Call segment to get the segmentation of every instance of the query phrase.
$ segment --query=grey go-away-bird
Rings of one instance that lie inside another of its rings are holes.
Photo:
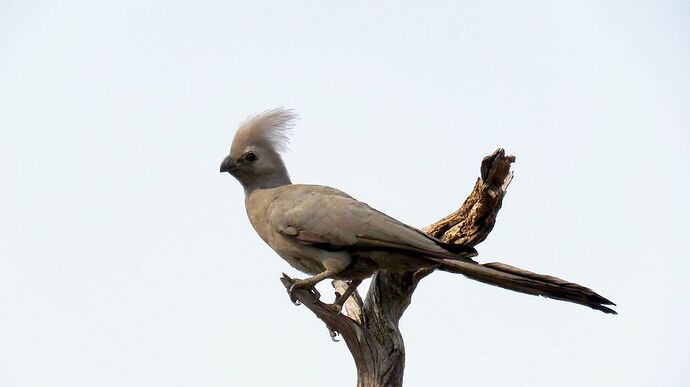
[[[470,258],[478,254],[473,247],[442,242],[377,210],[337,189],[318,185],[293,184],[280,154],[285,149],[288,133],[296,117],[292,110],[276,109],[263,112],[243,122],[236,133],[229,154],[220,164],[220,172],[228,172],[242,184],[245,194],[245,206],[250,222],[260,237],[279,255],[295,268],[312,276],[295,282],[288,291],[290,296],[297,287],[315,292],[314,285],[327,278],[351,281],[348,290],[336,299],[333,307],[337,312],[362,280],[379,270],[400,271],[412,271],[427,267],[437,267],[442,270],[458,273],[472,279],[514,291],[577,303],[608,313],[617,313],[604,305],[615,305],[610,301],[585,287],[550,276],[537,274],[500,263],[479,264]]]

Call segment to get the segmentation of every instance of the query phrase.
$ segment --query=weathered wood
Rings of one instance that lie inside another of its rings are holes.
[[[419,281],[434,271],[434,267],[413,272],[400,273],[381,271],[374,275],[364,303],[357,292],[346,301],[344,314],[336,314],[329,305],[321,302],[315,294],[300,288],[293,293],[293,297],[302,303],[326,324],[333,339],[340,333],[352,355],[357,369],[358,387],[402,387],[404,369],[405,351],[403,338],[399,330],[399,322],[410,302]],[[486,239],[493,228],[505,194],[513,175],[510,166],[515,160],[515,156],[506,156],[503,149],[498,149],[483,159],[481,166],[481,175],[467,199],[459,209],[423,229],[429,234],[446,242],[474,246]],[[343,281],[332,281],[337,294],[343,294],[348,284]],[[288,289],[293,282],[285,273],[281,280]]]
[[[424,229],[428,234],[447,242],[474,246],[482,242],[492,230],[495,223],[497,214],[500,209],[508,186],[512,180],[514,174],[510,169],[511,164],[515,161],[515,156],[506,156],[504,150],[499,148],[490,155],[484,158],[481,165],[481,177],[477,179],[473,190],[460,208],[452,213]]]

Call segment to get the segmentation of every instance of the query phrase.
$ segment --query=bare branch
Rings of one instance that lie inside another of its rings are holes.
[[[319,301],[317,296],[303,289],[297,290],[292,294],[326,324],[333,338],[338,332],[342,336],[355,361],[358,377],[358,387],[391,387],[402,386],[405,354],[403,339],[398,327],[399,321],[410,302],[419,281],[434,271],[434,266],[413,272],[404,273],[381,271],[374,275],[364,303],[356,292],[345,304],[347,315],[335,313],[330,306]],[[424,229],[428,234],[446,242],[474,246],[484,241],[495,225],[496,217],[513,176],[510,166],[515,160],[515,156],[506,156],[504,150],[499,148],[481,161],[481,177],[477,179],[473,190],[460,208]],[[348,285],[343,281],[333,281],[333,287],[342,295]],[[281,280],[287,289],[294,281],[285,274]]]
[[[490,155],[484,158],[481,165],[481,177],[477,179],[473,190],[460,208],[452,213],[424,229],[428,234],[446,242],[474,246],[484,241],[495,225],[497,214],[502,205],[502,201],[513,178],[513,173],[510,169],[511,164],[515,161],[515,156],[506,156],[504,150],[499,148]]]

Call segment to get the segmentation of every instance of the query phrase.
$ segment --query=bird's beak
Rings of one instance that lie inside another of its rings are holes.
[[[221,173],[226,172],[231,173],[236,170],[237,170],[238,166],[237,162],[230,156],[226,156],[228,157],[225,157],[220,166],[220,171]]]

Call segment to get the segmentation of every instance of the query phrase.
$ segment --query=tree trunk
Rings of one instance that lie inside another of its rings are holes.
[[[339,334],[344,340],[354,359],[357,370],[357,387],[402,387],[405,359],[405,351],[403,338],[399,330],[399,321],[411,301],[411,297],[419,281],[435,270],[431,268],[413,272],[399,273],[380,271],[374,275],[364,303],[356,291],[345,303],[345,314],[336,314],[313,294],[302,289],[293,292],[293,296],[308,308],[327,325],[333,340]],[[498,149],[483,159],[481,166],[481,177],[477,179],[474,189],[459,209],[424,229],[426,233],[447,242],[474,246],[484,240],[492,230],[505,193],[513,175],[510,166],[515,160],[515,156],[506,156],[503,149]],[[342,294],[347,286],[347,282],[335,280],[333,284],[337,294]],[[288,289],[293,282],[285,273],[281,280]]]

